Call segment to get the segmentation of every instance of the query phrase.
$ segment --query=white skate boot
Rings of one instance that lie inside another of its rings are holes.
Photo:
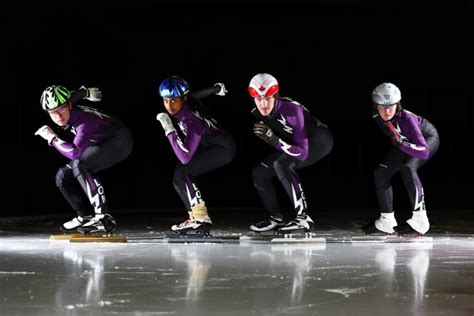
[[[212,226],[212,222],[209,216],[199,218],[189,219],[179,224],[175,225],[174,224],[171,228],[172,230],[178,233],[185,233],[189,231],[209,232]]]
[[[406,221],[411,228],[418,233],[423,235],[429,230],[430,226],[426,211],[413,211],[413,213],[412,218],[411,218]]]
[[[61,231],[66,232],[70,232],[75,230],[81,226],[92,218],[92,216],[79,216],[78,214],[78,216],[64,223],[60,228]]]
[[[193,207],[191,212],[188,212],[190,217],[189,219],[179,224],[171,226],[171,228],[174,232],[181,233],[186,233],[189,231],[194,231],[197,233],[204,233],[208,234],[212,226],[212,222],[207,212],[207,208],[203,201],[195,207]]]
[[[375,228],[379,230],[388,234],[392,234],[395,233],[394,227],[398,226],[396,220],[394,216],[394,212],[390,212],[392,213],[381,213],[381,214],[380,218],[375,221]]]

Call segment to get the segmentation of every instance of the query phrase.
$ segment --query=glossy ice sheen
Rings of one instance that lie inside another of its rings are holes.
[[[126,314],[147,315],[404,315],[471,315],[474,311],[474,246],[472,238],[440,239],[432,244],[363,244],[335,243],[307,245],[233,244],[171,244],[156,242],[117,244],[72,244],[65,241],[51,241],[44,237],[10,237],[0,238],[1,314],[38,315]]]

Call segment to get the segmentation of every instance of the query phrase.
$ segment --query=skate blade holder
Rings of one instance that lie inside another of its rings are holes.
[[[128,239],[127,238],[126,236],[122,236],[106,234],[89,234],[87,235],[83,235],[75,236],[69,239],[69,242],[77,243],[86,242],[101,242],[120,243],[126,243]]]
[[[274,238],[270,241],[273,243],[326,243],[326,239],[322,237],[316,237],[315,233],[309,232],[305,232],[303,236],[299,235],[295,235],[290,233],[289,234],[285,234],[284,233],[283,238]]]

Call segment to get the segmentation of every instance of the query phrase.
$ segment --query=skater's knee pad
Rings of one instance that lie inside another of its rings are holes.
[[[292,164],[288,165],[284,164],[277,160],[273,162],[273,167],[277,176],[280,181],[288,181],[288,178],[293,171],[292,170]]]
[[[84,177],[84,173],[85,169],[82,163],[79,159],[76,159],[71,162],[72,168],[73,173],[76,178],[80,177]]]
[[[264,183],[269,181],[269,177],[267,175],[268,172],[267,168],[269,168],[261,164],[258,165],[253,167],[252,172],[252,177],[254,186],[258,189],[259,188],[264,187]]]
[[[393,173],[391,169],[384,165],[378,165],[374,170],[373,175],[375,186],[380,186],[384,184],[392,178]]]
[[[56,174],[56,185],[57,187],[61,187],[64,185],[64,181],[67,175],[67,174],[72,172],[72,169],[67,165],[58,170]]]
[[[400,169],[400,173],[401,177],[405,179],[410,180],[415,178],[417,174],[417,172],[416,168],[414,168],[408,165],[402,165]]]

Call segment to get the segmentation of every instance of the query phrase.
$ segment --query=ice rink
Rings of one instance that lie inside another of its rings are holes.
[[[64,218],[60,217],[0,218],[0,315],[7,315],[243,315],[474,315],[474,239],[470,225],[452,221],[452,226],[440,227],[437,215],[432,216],[432,243],[351,243],[349,237],[360,234],[353,221],[334,226],[330,215],[321,218],[320,235],[327,238],[327,243],[302,245],[297,244],[241,243],[169,244],[160,240],[162,233],[175,218],[154,213],[142,213],[139,220],[132,221],[130,213],[116,214],[122,228],[119,232],[129,238],[129,243],[71,243],[67,241],[50,241],[49,235]],[[216,234],[245,234],[247,222],[234,220],[237,216],[220,213],[216,217]],[[235,226],[223,229],[223,221],[233,216]]]

